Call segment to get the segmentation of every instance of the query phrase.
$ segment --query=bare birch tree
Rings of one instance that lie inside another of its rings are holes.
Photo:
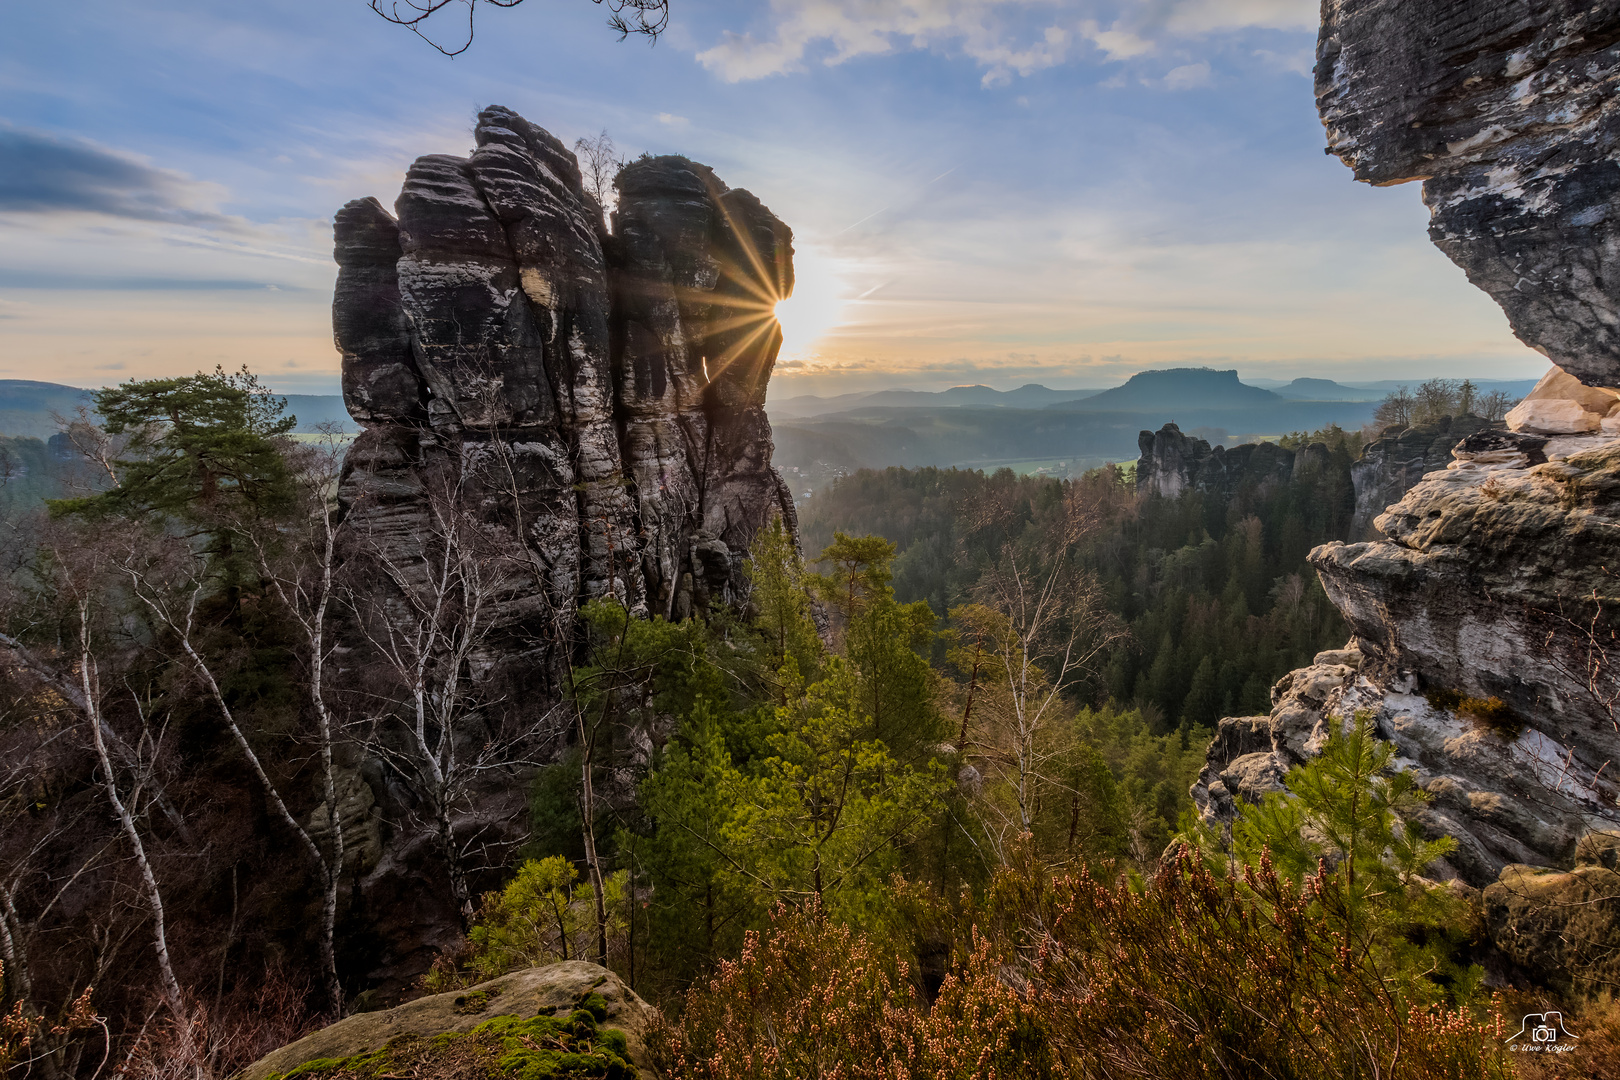
[[[128,773],[115,759],[126,758],[103,713],[103,692],[99,651],[94,640],[100,613],[97,608],[106,591],[108,567],[103,550],[93,545],[75,550],[59,544],[54,554],[57,573],[51,583],[71,605],[71,637],[58,658],[41,654],[13,635],[0,632],[0,646],[11,662],[56,694],[83,718],[94,750],[99,785],[139,872],[142,894],[151,918],[153,952],[157,967],[159,991],[166,1007],[178,1022],[187,1017],[184,996],[174,970],[168,939],[168,918],[161,889],[140,826],[139,783],[127,792],[120,787]]]
[[[1005,863],[1016,837],[1033,831],[1042,788],[1069,788],[1051,764],[1060,756],[1053,729],[1070,716],[1064,693],[1074,677],[1090,671],[1108,648],[1123,636],[1094,578],[1074,565],[1072,548],[1101,525],[1105,508],[1078,483],[1066,483],[1057,519],[1042,529],[1044,541],[1036,550],[1020,550],[1015,540],[1004,545],[1000,564],[986,571],[976,590],[977,602],[952,612],[972,646],[973,677],[962,720],[962,749],[991,775],[979,803],[985,815],[985,831],[998,859]],[[999,526],[1007,513],[993,498],[976,508],[979,527]]]
[[[474,482],[457,460],[428,476],[423,522],[408,546],[359,526],[342,595],[376,670],[365,688],[365,716],[355,723],[366,752],[385,762],[409,789],[443,859],[453,898],[464,924],[470,925],[474,912],[470,872],[487,864],[488,822],[474,793],[486,775],[539,764],[533,755],[546,740],[552,708],[535,717],[527,704],[504,701],[487,679],[508,604],[521,601],[521,581],[514,572],[509,539],[479,520],[474,503]],[[474,864],[474,852],[486,853]]]

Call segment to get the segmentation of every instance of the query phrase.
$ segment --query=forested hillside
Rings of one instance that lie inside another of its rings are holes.
[[[1053,515],[1066,499],[1079,498],[1087,508],[1088,530],[1075,546],[1076,562],[1095,576],[1110,614],[1129,632],[1111,645],[1074,690],[1085,700],[1142,707],[1156,731],[1209,726],[1221,716],[1267,712],[1271,683],[1321,650],[1342,645],[1347,631],[1304,559],[1312,546],[1346,536],[1353,508],[1348,447],[1340,443],[1326,468],[1292,484],[1242,487],[1231,499],[1194,491],[1174,500],[1138,495],[1122,470],[1108,466],[1075,481],[939,468],[864,470],[836,482],[803,509],[802,528],[807,551],[818,551],[838,531],[881,535],[896,544],[895,589],[900,600],[925,600],[939,616],[972,599],[985,571],[1000,558],[1005,545],[1030,545],[1051,530]]]
[[[648,1034],[647,1058],[679,1077],[960,1075],[1075,1076],[1112,1057],[1144,1075],[1196,1075],[1228,1050],[1189,1038],[1192,1030],[1237,1031],[1245,1061],[1293,1063],[1306,1037],[1317,1077],[1352,1075],[1360,1054],[1409,1047],[1431,1075],[1502,1076],[1481,994],[1483,946],[1463,897],[1420,877],[1454,842],[1402,829],[1397,813],[1425,802],[1365,722],[1340,733],[1259,805],[1244,804],[1228,837],[1195,816],[1188,795],[1219,715],[1263,708],[1270,681],[1345,634],[1300,560],[1349,521],[1346,439],[1297,479],[1166,498],[1140,496],[1115,467],[1068,482],[946,470],[863,472],[838,483],[804,523],[807,560],[778,519],[754,535],[741,601],[675,620],[637,615],[611,592],[566,621],[565,681],[556,697],[478,680],[489,614],[518,571],[468,502],[434,501],[438,533],[421,537],[438,600],[389,635],[375,583],[389,559],[333,560],[354,520],[334,498],[336,448],[291,440],[283,406],[246,375],[212,374],[103,390],[76,444],[106,466],[8,532],[0,604],[0,746],[8,767],[0,793],[0,957],[12,1021],[0,1034],[0,1061],[54,1077],[91,1076],[105,1054],[129,1077],[219,1079],[318,1024],[433,992],[452,992],[457,1015],[485,1007],[480,981],[559,960],[592,960],[667,1011]],[[528,1026],[522,1053],[622,1070],[627,1045],[596,1033],[607,1012],[585,997],[572,1015]],[[362,1059],[312,1061],[298,1076],[442,1076],[484,1041],[394,1043]],[[377,658],[366,671],[330,641],[366,633]],[[1001,971],[1040,981],[1040,997],[1011,993]],[[1149,997],[1178,1003],[1166,1017],[1140,1004]],[[1234,978],[1265,1008],[1235,1004]]]

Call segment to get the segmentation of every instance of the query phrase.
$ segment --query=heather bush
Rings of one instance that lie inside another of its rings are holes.
[[[1493,1077],[1509,1075],[1492,1039],[1495,1029],[1467,1012],[1415,998],[1344,928],[1351,897],[1343,874],[1321,870],[1297,884],[1278,874],[1267,859],[1225,880],[1188,854],[1181,854],[1144,884],[1103,882],[1084,872],[1051,880],[1028,870],[1001,876],[996,903],[1012,910],[1019,954],[1027,962],[1030,1006],[1048,1035],[1057,1071],[1069,1076],[1211,1077]]]
[[[769,930],[749,933],[740,958],[722,963],[712,979],[688,992],[680,1022],[655,1031],[651,1042],[663,1066],[675,1077],[709,1080],[832,1078],[843,1080],[927,1077],[987,1079],[1052,1076],[1041,1027],[1018,991],[998,978],[990,942],[980,939],[959,970],[947,976],[931,1009],[912,985],[910,964],[862,935],[818,915],[778,909]]]
[[[661,1030],[654,1042],[672,1076],[705,1080],[789,1077],[967,1077],[1332,1078],[1503,1078],[1512,1075],[1500,1047],[1501,1016],[1477,1014],[1410,991],[1385,954],[1359,946],[1345,927],[1351,897],[1345,874],[1320,868],[1297,883],[1278,873],[1267,860],[1224,879],[1186,851],[1145,880],[1127,875],[1108,882],[1085,871],[1055,878],[1029,857],[999,873],[982,903],[957,909],[973,922],[957,939],[949,971],[932,1002],[911,983],[911,962],[896,950],[811,914],[780,912],[764,934],[750,934],[742,955],[688,994],[680,1021]]]

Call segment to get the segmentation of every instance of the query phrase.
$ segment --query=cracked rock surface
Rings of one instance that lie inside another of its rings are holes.
[[[452,502],[477,516],[514,569],[501,581],[501,620],[511,631],[487,652],[490,665],[528,658],[583,601],[612,594],[640,614],[680,617],[738,597],[743,559],[755,532],[776,514],[796,524],[792,501],[771,464],[772,442],[763,399],[781,339],[773,307],[793,286],[791,231],[749,192],[729,189],[707,167],[680,157],[643,158],[622,170],[611,234],[571,152],[557,138],[508,109],[493,105],[479,114],[471,156],[426,155],[410,167],[392,217],[375,198],[350,202],[335,216],[335,255],[340,268],[333,315],[347,408],[365,429],[348,454],[340,493],[354,558],[387,552],[402,579],[423,578],[440,527],[435,517]]]
[[[374,198],[351,201],[336,214],[334,326],[347,409],[364,430],[347,450],[340,485],[339,573],[355,600],[335,634],[338,690],[367,686],[411,712],[410,670],[421,657],[430,707],[453,735],[435,754],[478,763],[447,815],[459,843],[507,853],[526,835],[529,784],[537,766],[563,746],[569,724],[559,704],[581,603],[612,596],[641,617],[681,618],[743,600],[743,563],[756,532],[778,514],[797,533],[791,493],[771,465],[773,445],[763,401],[782,338],[773,308],[793,287],[792,232],[750,193],[727,188],[709,168],[682,157],[643,158],[620,171],[611,232],[571,153],[557,138],[507,108],[493,106],[480,112],[469,156],[428,155],[411,164],[392,214]],[[413,760],[405,725],[395,724],[369,750],[340,810],[359,880],[355,918],[376,941],[373,981],[387,994],[404,989],[461,932],[421,793],[400,780],[399,760]]]
[[[1339,157],[1362,180],[1379,186],[1421,180],[1431,239],[1503,308],[1517,337],[1588,386],[1620,385],[1620,141],[1620,5],[1572,0],[1324,0],[1317,52],[1316,98],[1330,153]]]

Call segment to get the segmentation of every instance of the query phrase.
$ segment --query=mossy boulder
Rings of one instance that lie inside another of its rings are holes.
[[[387,1010],[350,1016],[272,1053],[239,1073],[233,1080],[353,1080],[390,1075],[533,1080],[564,1078],[587,1080],[652,1080],[643,1036],[658,1012],[627,988],[614,973],[594,964],[572,961],[514,972],[467,989],[421,998]]]
[[[1620,834],[1595,832],[1582,839],[1577,848],[1575,867],[1567,872],[1516,864],[1503,868],[1496,883],[1485,889],[1483,895],[1491,940],[1526,974],[1556,990],[1588,996],[1620,992],[1620,873],[1614,868],[1620,847]]]

